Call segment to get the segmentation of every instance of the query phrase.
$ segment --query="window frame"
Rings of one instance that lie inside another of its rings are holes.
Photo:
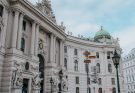
[[[79,93],[79,87],[76,87],[76,93]]]
[[[78,53],[78,51],[75,47],[74,51],[74,55],[76,55],[77,57]]]
[[[74,63],[74,71],[78,71],[78,60],[75,60]]]
[[[79,84],[79,77],[77,76],[75,77],[76,81],[76,84]]]
[[[26,44],[25,39],[23,36],[21,39],[21,49],[19,49],[23,52],[25,52],[25,42]]]
[[[67,58],[64,58],[64,66],[67,71]]]
[[[4,8],[3,5],[0,4],[0,17],[3,17]]]

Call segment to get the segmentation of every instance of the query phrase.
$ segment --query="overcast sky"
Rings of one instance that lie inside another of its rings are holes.
[[[135,0],[51,0],[52,7],[57,21],[59,25],[61,21],[63,21],[66,27],[66,31],[69,31],[73,33],[73,35],[78,36],[76,35],[80,34],[86,37],[93,37],[96,32],[100,30],[100,26],[103,26],[103,29],[109,32],[112,36],[116,38],[117,37],[119,38],[121,47],[122,47],[124,54],[128,53],[132,48],[135,48]],[[37,2],[38,0],[29,0],[33,3]]]

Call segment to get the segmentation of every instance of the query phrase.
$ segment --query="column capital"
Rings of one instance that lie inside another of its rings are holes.
[[[64,43],[66,42],[62,39],[60,39],[61,44],[62,43]]]
[[[37,21],[35,21],[38,26],[40,26],[40,23]]]
[[[24,17],[26,14],[23,12],[19,12],[21,13],[20,16]]]

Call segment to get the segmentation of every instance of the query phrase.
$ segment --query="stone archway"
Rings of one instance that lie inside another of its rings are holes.
[[[41,84],[40,82],[41,88],[40,89],[40,93],[44,93],[44,79],[45,81],[44,76],[44,68],[45,70],[44,64],[45,60],[44,62],[44,57],[40,54],[38,54],[39,62],[39,72],[41,73],[40,77],[42,80]]]

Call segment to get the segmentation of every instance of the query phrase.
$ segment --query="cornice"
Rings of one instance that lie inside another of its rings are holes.
[[[92,42],[84,40],[80,40],[76,38],[71,38],[67,36],[66,41],[77,44],[84,46],[88,46],[95,47],[104,48],[108,47],[106,48],[115,48],[117,46],[113,45],[109,45],[101,43]]]
[[[34,8],[36,7],[29,2],[30,1],[24,0],[20,0],[20,3],[24,5],[29,9],[37,15],[35,16],[39,16],[41,18],[49,25],[54,29],[64,36],[66,37],[66,36],[65,32],[61,29],[60,29],[58,25],[51,20],[46,16],[39,10],[36,8]]]

